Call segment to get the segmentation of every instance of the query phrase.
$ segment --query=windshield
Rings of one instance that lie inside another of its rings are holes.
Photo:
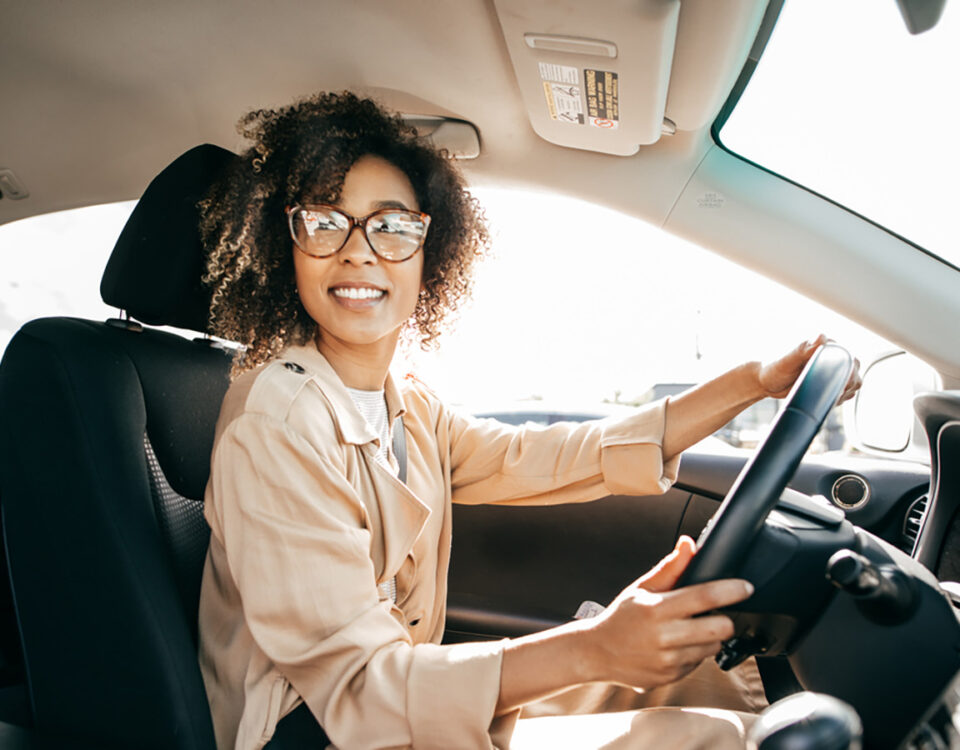
[[[785,3],[770,40],[746,88],[718,136],[726,148],[847,207],[960,268],[960,234],[956,231],[955,181],[960,169],[960,97],[957,93],[957,73],[960,69],[960,3],[949,2],[937,27],[916,37],[908,33],[894,0],[793,0]]]
[[[558,412],[577,410],[602,416],[618,405],[633,405],[676,393],[746,361],[775,359],[803,340],[826,332],[864,361],[893,347],[889,342],[835,312],[779,284],[641,220],[570,198],[540,193],[487,189],[474,191],[484,205],[494,233],[495,257],[480,266],[474,298],[453,333],[444,338],[437,353],[410,352],[412,370],[447,401],[461,404],[473,413],[496,414],[514,411],[526,420],[550,423]],[[755,447],[778,410],[778,403],[770,399],[755,405],[716,435],[734,447]],[[818,452],[845,447],[839,412],[831,418],[811,450]]]
[[[413,352],[414,359],[448,399],[465,402],[527,398],[572,402],[635,401],[656,384],[695,384],[751,359],[772,359],[822,330],[864,357],[892,345],[857,324],[783,286],[641,220],[568,197],[503,189],[474,191],[485,208],[494,233],[495,257],[480,265],[474,298],[453,333],[443,339],[437,355],[423,356]]]

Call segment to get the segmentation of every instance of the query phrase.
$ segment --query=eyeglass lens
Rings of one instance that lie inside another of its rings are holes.
[[[388,260],[403,260],[413,255],[420,248],[428,226],[420,215],[409,211],[388,209],[370,215],[364,223],[364,233],[370,245],[378,255]],[[353,224],[348,216],[331,208],[319,207],[304,208],[299,206],[291,215],[291,230],[298,245],[308,254],[323,257],[337,252],[345,243]]]

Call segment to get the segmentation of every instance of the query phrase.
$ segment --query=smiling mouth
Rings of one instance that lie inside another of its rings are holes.
[[[344,299],[359,300],[374,300],[379,299],[385,295],[385,291],[369,287],[340,287],[332,289],[331,293],[336,297]]]

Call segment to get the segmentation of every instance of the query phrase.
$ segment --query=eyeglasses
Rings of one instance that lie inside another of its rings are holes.
[[[319,258],[331,256],[343,248],[355,227],[360,227],[372,251],[382,259],[393,262],[403,261],[415,255],[423,245],[431,219],[427,214],[404,209],[386,208],[375,211],[364,217],[354,217],[333,206],[322,204],[294,205],[286,210],[291,237],[298,248],[308,255]]]

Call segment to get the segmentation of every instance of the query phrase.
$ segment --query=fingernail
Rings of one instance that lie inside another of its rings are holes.
[[[744,588],[748,597],[753,594],[755,589],[753,585],[748,581],[743,581]]]

